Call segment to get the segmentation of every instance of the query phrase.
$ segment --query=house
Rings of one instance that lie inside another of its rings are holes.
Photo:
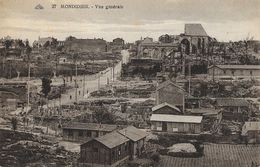
[[[117,125],[104,124],[90,123],[86,123],[72,122],[63,127],[63,138],[64,140],[75,141],[85,141],[85,140],[97,137],[102,136],[115,130],[118,128]]]
[[[152,109],[152,113],[155,114],[160,114],[179,115],[183,114],[181,110],[177,107],[173,105],[169,104],[166,102],[159,104],[153,107]]]
[[[124,136],[130,140],[129,144],[130,158],[131,159],[133,159],[140,156],[144,150],[145,139],[148,134],[146,132],[136,128],[133,126],[127,126],[129,127],[120,130],[117,132]]]
[[[115,38],[114,40],[113,38],[112,47],[113,49],[117,49],[120,50],[124,48],[125,43],[123,39],[121,38]]]
[[[168,80],[160,84],[159,85],[156,90],[156,105],[158,105],[166,102],[167,103],[174,106],[178,107],[180,110],[184,111],[185,94],[185,90],[180,87],[174,83],[170,80]]]
[[[237,79],[243,78],[247,78],[256,77],[260,76],[260,66],[258,65],[213,65],[208,68],[208,75],[217,78],[219,78],[227,76],[234,77],[239,78]]]
[[[215,108],[218,109],[222,109],[223,119],[240,121],[244,121],[248,119],[248,117],[251,113],[250,108],[250,104],[247,100],[240,98],[219,98],[215,99]]]
[[[245,122],[244,126],[243,124],[241,135],[244,136],[245,140],[246,140],[250,143],[260,143],[260,122]]]
[[[176,133],[180,133],[197,134],[201,133],[202,125],[202,116],[196,116],[178,115],[158,114],[152,114],[150,121],[151,123],[151,130],[155,132],[161,132]]]
[[[90,140],[80,146],[80,157],[78,165],[80,167],[104,167],[102,166],[111,167],[116,167],[126,163],[126,162],[129,158],[130,141],[128,138],[117,132],[112,132],[110,133]]]

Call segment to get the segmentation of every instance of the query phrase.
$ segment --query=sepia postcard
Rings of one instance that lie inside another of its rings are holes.
[[[0,167],[260,167],[260,0],[22,0],[0,0]]]

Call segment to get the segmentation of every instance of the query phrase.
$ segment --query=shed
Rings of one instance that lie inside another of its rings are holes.
[[[71,122],[62,128],[63,130],[63,138],[64,140],[77,141],[85,141],[86,139],[93,138],[97,137],[102,136],[113,131],[117,129],[117,125],[106,124],[90,123]]]
[[[155,114],[170,114],[177,115],[182,114],[182,111],[177,107],[166,102],[159,104],[155,106],[152,108],[152,112]]]
[[[88,141],[80,146],[80,153],[79,166],[96,166],[94,167],[101,166],[108,166],[112,167],[119,166],[123,164],[128,160],[129,156],[129,139],[117,132],[112,132],[110,133],[105,135]]]
[[[202,124],[202,116],[196,116],[178,115],[158,114],[152,114],[150,121],[151,121],[151,128],[153,131],[164,132],[170,132],[185,133],[198,134],[201,132]]]

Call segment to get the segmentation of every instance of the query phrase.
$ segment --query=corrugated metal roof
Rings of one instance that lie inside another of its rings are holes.
[[[163,107],[167,106],[179,112],[181,112],[180,109],[175,106],[170,104],[166,102],[162,103],[153,107],[152,110],[153,111],[155,111]]]
[[[185,24],[185,35],[194,36],[208,36],[206,32],[202,26],[201,24]]]
[[[252,70],[257,69],[255,70],[260,70],[260,65],[216,65],[214,66],[219,68],[222,69],[245,69]],[[208,67],[210,68],[215,67],[213,66]]]
[[[152,117],[151,115],[150,121],[167,122],[171,122],[188,123],[201,123],[202,119],[202,116],[194,116],[180,115],[176,115],[160,114],[152,114]]]
[[[95,140],[101,143],[107,147],[109,148],[113,148],[127,142],[128,140],[129,142],[129,139],[117,132],[113,132],[109,133],[105,135],[94,139]]]
[[[245,107],[249,106],[249,102],[247,100],[239,98],[217,98],[216,100],[217,106],[231,106],[240,107],[247,106]]]
[[[148,135],[146,132],[136,128],[133,126],[129,126],[126,128],[122,129],[118,131],[119,133],[133,141],[137,141],[144,138]]]
[[[104,124],[92,123],[85,123],[74,122],[70,123],[63,127],[63,129],[70,129],[87,130],[92,130],[101,131],[105,131],[109,132],[115,130],[117,127],[117,125]]]

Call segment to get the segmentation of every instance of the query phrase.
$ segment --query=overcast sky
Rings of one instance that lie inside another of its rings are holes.
[[[103,38],[109,41],[117,37],[123,37],[126,41],[131,42],[146,36],[153,37],[156,41],[161,34],[168,34],[177,35],[184,32],[184,23],[201,23],[209,35],[216,38],[220,41],[224,41],[245,39],[247,36],[254,37],[254,39],[260,39],[260,0],[0,0],[0,37],[9,36],[16,38],[28,39],[31,41],[37,40],[38,36],[43,37],[52,36],[62,40],[71,35],[80,38]],[[90,9],[61,9],[60,4],[73,4],[77,5],[81,4],[96,5],[123,5],[124,9],[115,9],[105,10],[92,8]],[[37,10],[33,7],[40,3],[44,8],[43,10]],[[51,9],[51,4],[58,4],[56,9]]]

